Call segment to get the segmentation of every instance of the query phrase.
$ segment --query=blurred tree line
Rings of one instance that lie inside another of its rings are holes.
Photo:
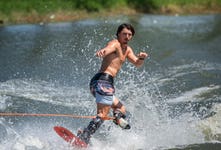
[[[221,0],[1,0],[0,3],[0,13],[9,14],[14,11],[16,11],[29,12],[34,10],[39,13],[46,13],[54,11],[63,10],[73,11],[74,10],[85,10],[88,12],[98,12],[105,9],[113,9],[123,7],[127,7],[135,9],[138,11],[143,12],[149,12],[152,10],[156,10],[162,7],[163,6],[171,4],[180,6],[197,5],[204,6],[209,8],[215,5],[220,6],[221,6]]]

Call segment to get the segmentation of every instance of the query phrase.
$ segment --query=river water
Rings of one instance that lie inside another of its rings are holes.
[[[221,39],[221,15],[173,16],[146,15],[139,15],[135,16],[120,16],[113,18],[105,18],[72,22],[43,24],[36,24],[4,26],[0,27],[0,112],[18,113],[92,115],[96,114],[95,100],[89,93],[88,84],[92,76],[98,71],[101,61],[93,54],[110,40],[114,38],[118,25],[124,22],[129,22],[135,27],[136,33],[130,44],[136,53],[140,51],[145,51],[150,55],[142,68],[136,68],[127,61],[115,80],[116,94],[127,107],[128,116],[132,129],[128,131],[122,130],[110,121],[106,121],[91,139],[91,145],[88,149],[116,150],[120,149],[131,150],[198,149],[221,149]],[[53,132],[53,127],[57,125],[66,127],[75,133],[87,125],[90,119],[79,119],[64,117],[10,117],[0,116],[0,147],[4,150],[66,150],[73,149]]]

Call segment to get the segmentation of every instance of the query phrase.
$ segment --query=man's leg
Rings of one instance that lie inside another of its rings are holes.
[[[111,108],[111,106],[110,105],[100,104],[102,103],[97,103],[97,116],[102,117],[100,118],[105,117],[107,117]]]
[[[101,125],[104,121],[103,122],[102,117],[106,117],[108,114],[111,107],[111,106],[103,104],[97,103],[97,117],[93,119],[92,120],[87,127],[87,128],[84,129],[83,132],[79,133],[78,136],[84,141],[88,144],[90,140],[91,135],[95,133],[96,131]]]
[[[125,120],[126,116],[125,113],[126,115],[126,109],[124,105],[115,97],[114,96],[114,101],[112,106],[113,112],[113,116],[114,114],[115,119],[113,120],[115,124],[119,125],[121,128],[125,129],[129,129],[131,128],[128,122]]]

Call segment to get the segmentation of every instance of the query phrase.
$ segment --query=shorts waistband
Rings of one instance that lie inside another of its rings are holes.
[[[94,76],[93,80],[103,80],[108,81],[112,83],[114,83],[114,79],[113,76],[107,73],[101,72],[102,73],[98,73]]]

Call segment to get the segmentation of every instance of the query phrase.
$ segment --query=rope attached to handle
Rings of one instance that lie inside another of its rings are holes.
[[[92,118],[96,118],[96,116],[82,116],[78,115],[66,114],[38,114],[22,113],[0,113],[0,116],[5,117],[13,116],[18,117],[32,116],[33,118],[33,116],[40,117],[64,117],[79,118],[88,118],[88,119]],[[104,117],[101,119],[106,120],[113,120],[114,118],[115,117],[111,117],[107,116],[109,117]]]

